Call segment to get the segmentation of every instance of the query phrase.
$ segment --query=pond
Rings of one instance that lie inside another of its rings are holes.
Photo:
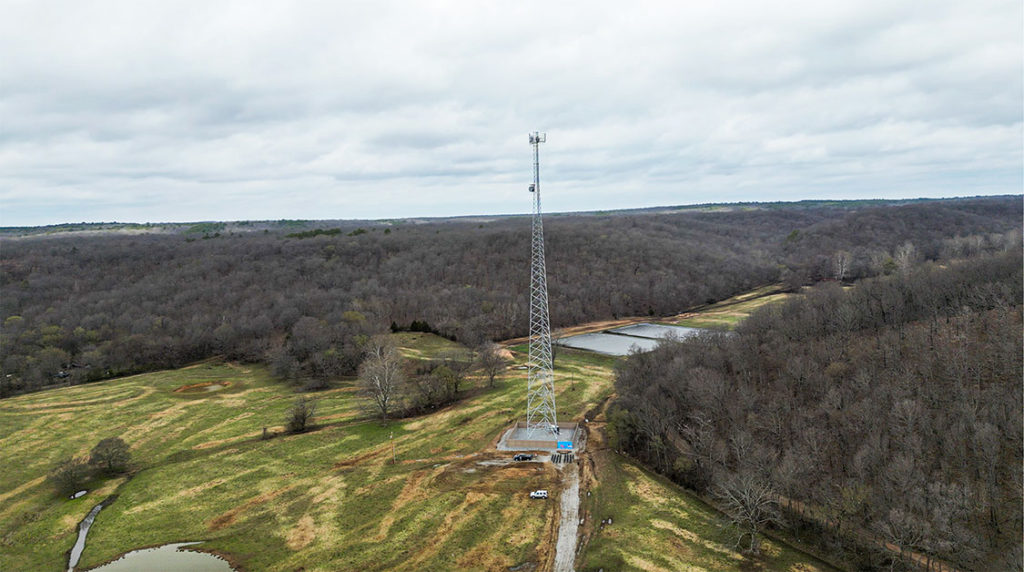
[[[703,331],[702,329],[678,326],[642,323],[609,330],[610,333],[626,335],[647,338],[663,339],[673,336],[682,339],[695,335]]]
[[[134,550],[105,565],[92,569],[107,572],[164,571],[233,572],[232,568],[227,561],[213,554],[198,552],[179,550],[180,547],[195,545],[202,542],[182,542],[145,549]],[[68,572],[74,572],[85,546],[88,533],[98,514],[112,500],[108,499],[94,507],[80,524],[78,537],[69,555]]]
[[[212,554],[179,549],[183,547],[199,544],[201,542],[184,542],[164,545],[159,547],[130,551],[115,561],[91,570],[106,572],[132,572],[150,570],[172,571],[177,570],[195,572],[229,572],[233,570],[227,561]]]
[[[637,337],[604,333],[589,333],[570,337],[559,339],[556,344],[567,347],[586,350],[609,355],[627,355],[634,347],[643,352],[650,351],[658,345],[659,340],[655,339]]]
[[[584,334],[558,339],[555,344],[576,349],[581,349],[609,355],[623,356],[635,351],[647,352],[652,350],[663,340],[673,336],[682,339],[695,335],[705,330],[694,328],[644,323],[613,329],[605,332]]]

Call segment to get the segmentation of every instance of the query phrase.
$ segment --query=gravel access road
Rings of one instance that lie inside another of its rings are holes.
[[[560,521],[556,549],[554,567],[554,572],[572,572],[574,563],[579,523],[579,480],[577,463],[573,462],[562,466],[563,480],[563,487],[560,499]]]

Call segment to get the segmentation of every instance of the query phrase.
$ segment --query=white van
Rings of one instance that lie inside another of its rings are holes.
[[[537,490],[530,493],[530,498],[537,499],[548,499],[548,490]]]

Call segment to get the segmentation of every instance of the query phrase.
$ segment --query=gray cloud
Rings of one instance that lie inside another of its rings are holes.
[[[458,2],[400,3],[12,2],[0,28],[0,225],[39,224],[84,220],[150,221],[261,218],[371,218],[527,211],[531,156],[525,134],[537,128],[550,133],[542,152],[547,210],[581,210],[734,200],[938,196],[1020,192],[1022,164],[1021,4],[1014,2],[800,2],[779,5],[752,2],[635,4],[519,2],[509,6]]]

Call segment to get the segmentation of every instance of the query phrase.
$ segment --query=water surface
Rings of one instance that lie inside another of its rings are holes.
[[[610,333],[656,339],[664,339],[673,336],[682,339],[696,335],[704,330],[698,328],[694,328],[679,326],[642,323],[609,330]]]
[[[612,329],[605,332],[583,334],[559,339],[555,343],[562,346],[592,351],[608,355],[624,356],[633,351],[647,352],[656,348],[660,341],[672,338],[683,339],[707,330],[679,326],[663,325],[647,323],[641,323],[633,325]]]
[[[73,572],[74,568],[77,564],[85,547],[85,543],[88,532],[94,521],[97,515],[104,506],[102,503],[94,507],[83,520],[79,525],[79,530],[77,539],[71,551],[69,559],[68,572]]]
[[[633,349],[644,352],[654,349],[660,341],[655,339],[603,333],[588,333],[559,339],[557,344],[567,347],[592,351],[604,354],[621,356],[626,355]]]
[[[162,571],[167,572],[177,571],[200,572],[229,572],[233,570],[226,560],[208,553],[178,550],[182,547],[200,544],[200,542],[185,542],[164,545],[154,548],[142,549],[128,552],[119,559],[94,569],[92,571],[115,572]]]

